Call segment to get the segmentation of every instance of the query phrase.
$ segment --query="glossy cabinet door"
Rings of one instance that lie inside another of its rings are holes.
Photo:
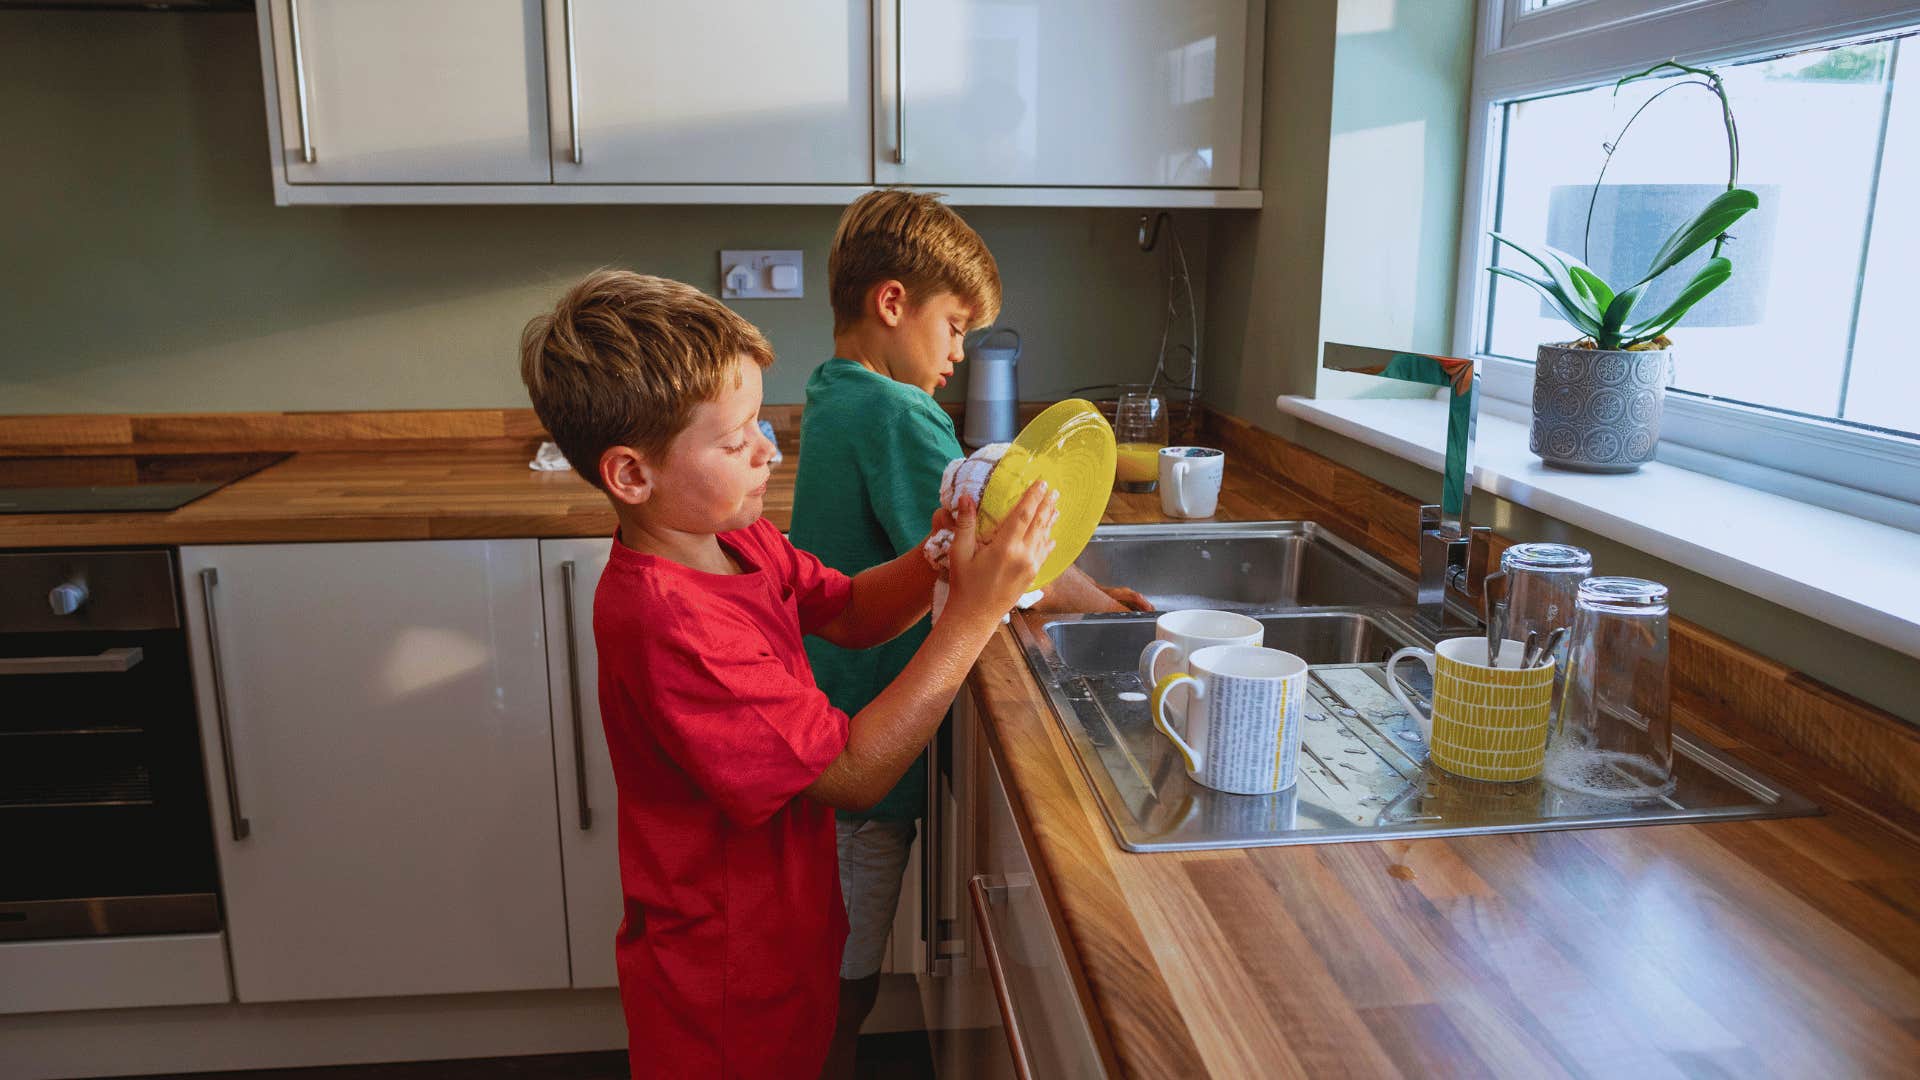
[[[876,5],[875,70],[881,73],[874,114],[877,181],[884,183],[975,185],[1233,188],[1239,187],[1248,48],[1247,0],[1049,0],[1045,3],[1011,3],[988,0],[884,0]]]
[[[964,806],[967,828],[944,860],[947,889],[959,895],[960,914],[955,937],[964,949],[945,978],[923,981],[923,1008],[931,1033],[936,1073],[942,1080],[1044,1077],[1099,1077],[1104,1067],[1011,802],[969,688],[956,700],[954,778],[957,801]]]
[[[534,540],[190,546],[180,558],[236,995],[243,1002],[562,988],[569,982],[537,544]]]
[[[542,0],[260,0],[260,17],[268,22],[273,79],[268,91],[275,96],[286,177],[292,184],[550,183]]]
[[[872,181],[869,0],[657,0],[549,0],[549,66],[557,73],[548,103],[554,122],[554,179],[560,183],[866,184]]]
[[[619,874],[615,781],[598,705],[597,659],[592,629],[594,591],[611,552],[609,539],[544,540],[540,544],[554,756],[560,811],[560,841],[564,871],[572,984],[576,988],[617,986],[613,942],[624,911]]]

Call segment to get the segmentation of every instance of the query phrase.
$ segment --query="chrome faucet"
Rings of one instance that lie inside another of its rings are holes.
[[[1323,366],[1329,369],[1374,375],[1434,387],[1448,387],[1449,410],[1441,502],[1422,506],[1419,512],[1419,571],[1416,600],[1418,619],[1434,632],[1447,628],[1447,598],[1456,597],[1471,611],[1478,609],[1488,568],[1490,527],[1470,525],[1468,512],[1472,473],[1472,457],[1478,409],[1478,373],[1474,361],[1327,342],[1323,349]]]

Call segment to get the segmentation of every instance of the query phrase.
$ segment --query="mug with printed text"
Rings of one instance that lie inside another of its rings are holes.
[[[1187,658],[1188,671],[1168,675],[1156,684],[1148,706],[1155,726],[1181,754],[1189,776],[1198,783],[1225,792],[1250,795],[1269,794],[1292,787],[1296,781],[1308,678],[1308,663],[1294,654],[1258,646],[1226,645],[1199,649]],[[1185,686],[1192,695],[1185,712],[1183,730],[1176,730],[1169,718],[1169,693]]]

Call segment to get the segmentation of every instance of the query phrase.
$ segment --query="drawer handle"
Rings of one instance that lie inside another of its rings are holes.
[[[571,164],[578,166],[584,163],[579,123],[579,97],[576,61],[573,0],[563,0],[564,38],[568,92],[568,113]]]
[[[107,649],[96,655],[84,656],[53,656],[10,658],[0,658],[0,676],[13,675],[75,674],[88,673],[125,673],[142,661],[144,651],[139,646]]]
[[[968,886],[975,918],[981,937],[982,948],[1006,1033],[1015,1072],[1019,1080],[1033,1080],[1022,1031],[1014,1012],[1000,948],[991,920],[989,908],[992,903],[989,892],[1004,894],[1008,888],[1004,885],[990,885],[987,875],[974,875]]]

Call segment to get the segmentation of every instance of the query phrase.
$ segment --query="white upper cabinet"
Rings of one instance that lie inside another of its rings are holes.
[[[878,182],[908,184],[1232,188],[1241,186],[1243,122],[1247,109],[1247,52],[1260,49],[1260,37],[1249,37],[1247,0],[1048,0],[1042,3],[983,0],[889,0],[877,9],[884,30],[876,36],[875,69],[883,74],[874,110]]]
[[[940,190],[961,205],[1257,208],[1265,3],[1230,0],[259,0],[258,19],[267,77],[276,202],[286,204],[741,203],[844,205],[875,184]]]
[[[262,19],[270,18],[274,76],[268,90],[277,93],[280,145],[287,183],[298,184],[549,183],[545,56],[541,0],[261,0]]]
[[[556,73],[548,102],[554,130],[554,179],[563,183],[796,184],[867,184],[872,180],[869,0],[656,0],[549,0],[548,66]]]
[[[565,988],[569,975],[537,544],[533,539],[188,547],[180,555],[236,995],[243,1002]]]
[[[623,913],[617,840],[618,826],[615,780],[598,704],[597,652],[592,632],[592,613],[597,584],[610,555],[611,542],[603,538],[550,540],[540,542],[555,769],[560,801],[560,833],[566,890],[567,922],[574,988],[617,986],[614,941]]]

